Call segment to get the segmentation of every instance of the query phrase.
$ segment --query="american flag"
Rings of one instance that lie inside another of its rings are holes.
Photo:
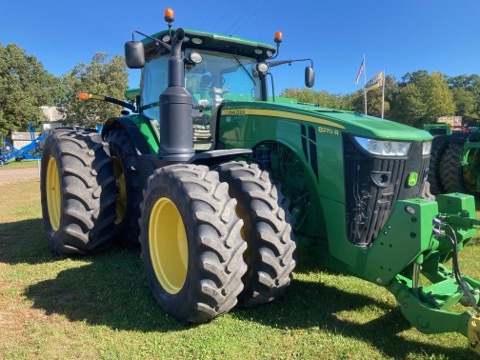
[[[359,79],[363,71],[364,67],[364,60],[363,58],[359,68],[358,72],[355,79],[354,84],[357,85],[359,81]]]

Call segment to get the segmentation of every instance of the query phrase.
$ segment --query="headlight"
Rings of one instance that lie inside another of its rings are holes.
[[[370,153],[374,155],[387,156],[396,157],[400,157],[407,156],[410,148],[411,144],[410,142],[400,142],[398,141],[380,140],[360,137],[354,136],[356,142],[365,150]]]
[[[424,141],[422,145],[422,154],[425,155],[430,155],[432,146],[432,141]]]
[[[264,62],[261,62],[257,64],[257,70],[263,74],[266,74],[268,70],[268,64]]]
[[[188,55],[188,61],[192,64],[200,64],[203,60],[203,58],[201,54],[197,52],[193,51]]]

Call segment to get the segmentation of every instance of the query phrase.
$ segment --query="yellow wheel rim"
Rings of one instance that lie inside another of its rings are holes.
[[[126,192],[126,188],[125,175],[119,159],[113,156],[113,167],[115,179],[117,190],[116,213],[117,218],[115,222],[116,224],[120,223],[123,219],[125,215],[126,211],[126,205],[127,207],[126,200],[127,197]]]
[[[173,202],[167,198],[164,197],[157,200],[152,208],[149,219],[148,236],[148,241],[151,261],[155,274],[163,289],[170,294],[175,294],[179,292],[183,286],[187,275],[188,259],[188,249],[186,233],[183,221],[177,208]]]
[[[61,207],[61,199],[60,182],[58,169],[56,161],[53,157],[50,157],[48,161],[46,172],[46,182],[45,187],[47,206],[50,225],[52,226],[53,230],[57,231],[60,227]]]

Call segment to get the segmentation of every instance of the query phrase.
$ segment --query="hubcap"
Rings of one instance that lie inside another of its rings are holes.
[[[163,289],[170,294],[175,294],[179,292],[183,286],[187,275],[188,259],[188,249],[186,232],[182,218],[177,208],[173,202],[167,198],[164,197],[157,200],[153,207],[149,218],[148,239],[151,261],[155,274]]]
[[[58,169],[56,161],[53,157],[50,157],[48,161],[46,173],[46,181],[45,188],[47,204],[48,213],[50,224],[55,231],[59,230],[60,225],[61,209],[61,201],[60,182]]]

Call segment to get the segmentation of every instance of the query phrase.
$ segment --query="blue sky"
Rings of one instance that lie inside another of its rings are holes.
[[[122,55],[124,42],[131,39],[131,30],[139,30],[149,34],[165,28],[162,11],[169,5],[176,12],[174,26],[231,34],[271,43],[275,31],[282,30],[284,40],[280,48],[279,59],[310,58],[314,61],[316,76],[314,90],[325,90],[331,93],[343,94],[355,91],[363,84],[363,74],[359,86],[354,86],[354,80],[364,53],[366,57],[367,79],[382,68],[399,81],[405,73],[417,70],[438,71],[451,76],[480,73],[480,33],[479,28],[480,0],[368,0],[362,1],[344,0],[329,1],[323,0],[250,0],[158,1],[150,0],[138,1],[84,0],[75,2],[69,0],[37,1],[6,1],[1,5],[0,42],[4,47],[7,43],[15,43],[42,62],[46,70],[56,75],[65,74],[79,62],[89,63],[94,53],[98,51]],[[295,63],[290,67],[286,65],[273,69],[276,91],[291,87],[302,88],[304,63]],[[139,70],[130,70],[129,82],[132,87],[138,82]]]

